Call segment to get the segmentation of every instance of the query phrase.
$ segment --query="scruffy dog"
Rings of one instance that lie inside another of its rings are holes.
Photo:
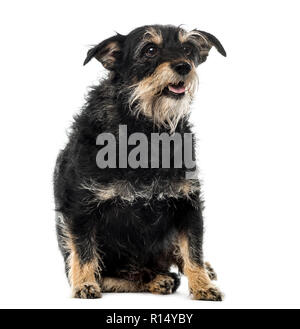
[[[159,294],[169,294],[175,292],[180,282],[178,274],[170,272],[170,267],[174,265],[188,277],[190,292],[194,299],[220,301],[223,294],[210,282],[217,277],[209,264],[203,261],[202,248],[203,226],[199,179],[189,179],[186,175],[188,168],[184,165],[180,168],[173,163],[176,156],[175,148],[170,152],[171,164],[167,169],[160,164],[163,151],[159,153],[159,166],[151,166],[151,159],[141,165],[131,167],[124,163],[123,153],[134,149],[134,142],[121,147],[121,143],[130,135],[138,132],[149,138],[145,156],[150,152],[150,140],[153,133],[183,136],[192,132],[188,119],[190,106],[197,83],[196,67],[205,61],[213,45],[225,57],[226,52],[217,38],[206,32],[195,30],[188,32],[181,27],[153,25],[137,28],[126,36],[118,34],[102,42],[88,51],[84,64],[95,58],[109,71],[108,76],[89,92],[86,103],[80,114],[75,117],[68,143],[58,156],[54,177],[57,235],[73,297],[82,298],[101,298],[101,292],[149,292]],[[98,152],[109,144],[96,140],[101,133],[106,133],[116,139],[116,150],[112,166],[99,165]],[[126,136],[117,134],[121,125],[126,128]],[[141,154],[135,158],[137,163]]]

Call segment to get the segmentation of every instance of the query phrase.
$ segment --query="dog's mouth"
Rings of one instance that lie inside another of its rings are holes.
[[[181,81],[177,84],[169,84],[168,86],[168,90],[173,93],[177,95],[181,95],[185,93],[186,89],[186,88],[183,81]]]
[[[186,92],[186,87],[184,82],[182,81],[178,82],[180,83],[174,84],[169,84],[164,90],[164,94],[168,96],[172,96],[178,98],[180,98],[184,96]]]

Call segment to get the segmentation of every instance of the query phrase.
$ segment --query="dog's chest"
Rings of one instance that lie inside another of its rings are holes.
[[[115,180],[109,183],[104,184],[92,181],[87,183],[82,184],[82,188],[89,190],[92,194],[96,202],[104,202],[113,199],[120,199],[126,202],[134,202],[140,200],[147,202],[153,199],[162,200],[170,198],[180,199],[181,198],[189,198],[194,194],[200,192],[199,180],[180,179],[176,180],[165,180],[157,179],[148,184],[135,182],[134,184],[125,180]]]

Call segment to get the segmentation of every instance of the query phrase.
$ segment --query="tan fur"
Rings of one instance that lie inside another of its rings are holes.
[[[94,202],[95,201],[100,201],[100,202],[115,198],[116,197],[120,197],[122,200],[127,201],[134,201],[135,197],[137,194],[132,185],[128,182],[124,180],[118,180],[113,182],[106,185],[101,185],[96,183],[92,181],[82,184],[82,188],[86,189],[90,191],[94,194],[95,198]]]
[[[138,282],[126,280],[126,279],[115,278],[109,277],[105,277],[102,281],[101,287],[103,292],[142,292],[146,291],[144,285]]]
[[[157,275],[152,281],[147,284],[146,285],[148,291],[154,294],[171,294],[174,286],[174,280],[172,277],[165,275]]]
[[[99,285],[96,279],[96,274],[100,279],[100,269],[99,264],[101,263],[101,259],[96,252],[93,260],[89,263],[81,264],[73,239],[74,239],[64,220],[63,216],[59,214],[57,224],[59,225],[61,232],[61,236],[63,248],[70,254],[67,260],[67,265],[68,277],[72,290],[72,296],[75,297],[87,298],[86,296],[90,291],[100,296],[100,290]]]
[[[70,269],[69,273],[69,277],[72,287],[76,287],[86,282],[96,282],[95,275],[96,270],[97,272],[97,264],[96,260],[85,264],[81,264],[73,243],[71,245],[71,253],[69,261],[69,265]]]
[[[217,275],[213,268],[212,267],[209,262],[205,262],[205,268],[207,272],[210,279],[213,280],[217,280]]]
[[[150,43],[153,43],[157,45],[161,45],[163,41],[161,31],[157,30],[152,27],[149,27],[144,34],[142,39],[138,45],[135,50],[135,55],[137,56],[144,47],[145,46]]]
[[[176,187],[176,190],[180,193],[187,198],[192,194],[197,191],[199,191],[199,184],[193,180],[183,180],[183,181],[178,183]]]
[[[99,200],[103,200],[104,201],[114,198],[116,195],[116,188],[112,185],[114,184],[110,184],[107,188],[102,188],[97,191],[97,198],[99,198]]]
[[[164,88],[171,84],[176,84],[180,82],[182,78],[172,69],[169,62],[165,62],[158,66],[152,75],[131,86],[132,94],[130,101],[131,106],[137,102],[138,104],[135,110],[136,115],[143,113],[144,115],[153,119],[154,123],[158,125],[169,126],[172,132],[174,131],[180,119],[189,114],[190,110],[190,105],[196,88],[198,84],[198,79],[194,64],[190,63],[193,68],[185,80],[185,85],[187,89],[186,95],[180,99],[175,99],[161,95]]]
[[[101,287],[103,292],[149,292],[155,294],[168,294],[172,293],[172,289],[174,288],[174,279],[167,275],[157,275],[153,280],[148,283],[143,283],[136,281],[130,281],[125,279],[108,277],[104,277],[102,280]]]
[[[205,268],[198,265],[192,261],[190,257],[189,250],[188,240],[186,235],[181,235],[179,238],[179,245],[181,256],[183,260],[183,270],[184,274],[188,277],[189,287],[190,292],[194,299],[211,300],[221,300],[221,294],[216,287],[212,284],[208,274]]]
[[[162,36],[161,31],[157,30],[152,27],[151,27],[147,29],[144,35],[144,39],[148,39],[147,40],[154,43],[158,45],[162,43],[163,41],[163,40]]]
[[[188,32],[184,30],[180,30],[179,33],[179,39],[181,43],[184,43],[190,41],[196,41],[201,45],[205,47],[209,47],[210,45],[208,40],[205,35],[200,32],[201,31],[193,30]]]
[[[72,289],[72,293],[73,297],[81,290],[86,286],[93,286],[95,290],[100,290],[99,285],[96,280],[95,273],[98,272],[98,262],[96,258],[90,262],[85,264],[81,264],[74,244],[71,239],[70,243],[70,247],[71,253],[69,259],[69,279]]]
[[[87,189],[93,193],[94,197],[93,202],[102,202],[118,197],[125,201],[132,202],[138,198],[142,198],[148,201],[155,195],[158,195],[159,200],[167,197],[178,198],[190,198],[191,195],[199,191],[199,182],[196,180],[189,180],[181,179],[173,182],[160,180],[154,181],[151,185],[139,184],[133,186],[130,182],[123,180],[117,180],[106,185],[101,185],[91,181],[82,184],[82,188]]]
[[[75,298],[88,299],[101,298],[101,290],[99,284],[96,282],[93,281],[89,282],[85,282],[75,287],[74,288],[72,291],[72,297]]]
[[[191,42],[197,45],[200,49],[200,55],[203,56],[207,56],[212,46],[212,45],[206,37],[206,36],[201,33],[200,31],[194,30],[188,32],[184,30],[180,30],[179,33],[179,40],[183,43],[187,42]]]
[[[102,56],[101,56],[100,60],[104,67],[107,68],[111,67],[114,63],[115,61],[115,57],[114,59],[113,53],[120,50],[120,49],[117,43],[115,42],[111,42],[106,48],[106,53]]]

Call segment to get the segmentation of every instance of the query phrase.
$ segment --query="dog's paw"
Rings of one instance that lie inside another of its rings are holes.
[[[176,278],[168,275],[157,275],[152,281],[147,284],[148,290],[150,292],[156,294],[170,294],[176,291],[176,290],[179,285],[178,279],[179,281],[179,279],[176,274]]]
[[[197,300],[216,301],[222,301],[223,299],[223,295],[218,288],[212,285],[207,286],[209,287],[198,289],[190,289],[190,291],[193,297],[193,299]]]
[[[93,282],[86,282],[81,285],[75,288],[73,292],[73,296],[74,298],[91,299],[101,298],[101,292],[100,288],[98,284]]]
[[[205,268],[208,275],[211,281],[212,280],[217,280],[217,275],[213,268],[211,266],[209,262],[205,262]]]

